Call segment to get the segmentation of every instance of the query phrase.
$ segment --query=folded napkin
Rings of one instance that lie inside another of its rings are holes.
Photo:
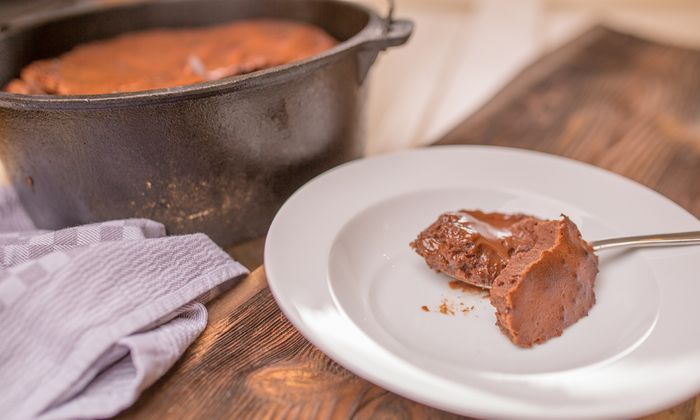
[[[46,419],[101,418],[113,416],[133,403],[142,391],[165,373],[206,326],[207,312],[202,303],[215,296],[248,271],[202,234],[166,237],[163,225],[149,220],[136,219],[105,222],[51,232],[31,230],[31,223],[22,210],[12,190],[0,187],[0,335],[0,412],[5,419],[41,418]]]

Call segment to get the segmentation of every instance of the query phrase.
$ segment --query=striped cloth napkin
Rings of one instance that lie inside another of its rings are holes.
[[[207,311],[203,304],[248,272],[203,234],[167,237],[163,225],[149,220],[136,219],[113,221],[53,231],[34,231],[12,189],[0,187],[0,384],[0,412],[5,419],[66,419],[111,417],[134,403],[142,391],[165,373],[207,325]]]

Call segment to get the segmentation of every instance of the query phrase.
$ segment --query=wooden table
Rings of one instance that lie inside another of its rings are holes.
[[[700,218],[700,52],[666,47],[598,28],[563,48],[539,60],[522,73],[488,104],[449,133],[439,144],[489,144],[532,149],[586,161],[626,176],[661,192]],[[281,313],[266,286],[264,270],[261,266],[228,293],[210,304],[210,323],[205,331],[170,372],[147,391],[135,405],[120,416],[159,419],[168,416],[182,418],[437,418],[443,419],[459,417],[402,398],[355,376],[329,359],[305,340]],[[700,415],[700,398],[695,398],[648,418],[661,419],[691,419]],[[262,262],[262,239],[228,250],[232,255],[248,266],[259,266]]]

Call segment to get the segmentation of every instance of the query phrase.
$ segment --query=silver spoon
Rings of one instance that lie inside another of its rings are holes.
[[[692,231],[690,232],[683,232],[664,234],[646,235],[607,239],[594,241],[590,243],[594,251],[597,251],[621,247],[642,247],[665,246],[691,245],[700,244],[700,231]]]

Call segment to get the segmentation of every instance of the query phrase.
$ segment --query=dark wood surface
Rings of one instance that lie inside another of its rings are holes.
[[[666,195],[696,215],[700,217],[700,52],[662,46],[597,27],[563,48],[542,58],[524,71],[488,104],[449,133],[439,144],[490,144],[540,150],[592,163],[636,180]],[[458,417],[404,399],[355,376],[326,357],[306,341],[281,314],[266,285],[262,266],[225,295],[210,304],[210,323],[203,334],[169,373],[144,393],[136,405],[121,415],[126,418],[384,418],[389,419]],[[700,398],[695,398],[652,416],[648,419],[692,419],[700,416]],[[263,240],[228,249],[234,257],[252,266],[261,262]]]
[[[438,144],[485,144],[530,149],[568,157],[593,164],[625,176],[659,191],[700,218],[700,51],[664,46],[597,27],[567,46],[537,61],[510,83],[486,105],[446,135]]]

